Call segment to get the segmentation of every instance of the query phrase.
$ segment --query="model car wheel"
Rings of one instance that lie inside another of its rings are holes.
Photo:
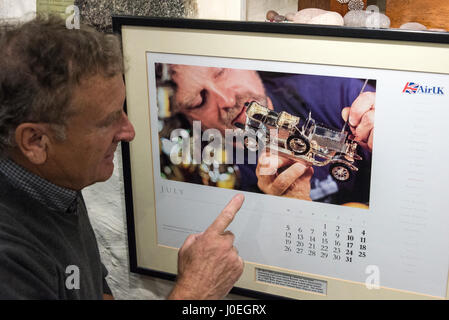
[[[305,137],[298,135],[293,135],[288,138],[286,144],[288,149],[295,153],[295,155],[304,155],[308,153],[310,149],[310,144],[306,139]]]
[[[338,181],[343,182],[349,181],[352,175],[351,169],[346,165],[342,163],[335,163],[330,166],[330,173],[333,178]]]

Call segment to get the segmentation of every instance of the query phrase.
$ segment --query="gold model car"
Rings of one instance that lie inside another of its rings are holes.
[[[291,158],[298,160],[300,159],[309,163],[314,166],[321,166],[330,165],[330,173],[332,177],[338,181],[349,181],[354,171],[355,173],[358,169],[353,163],[357,160],[363,159],[356,152],[358,143],[349,138],[349,134],[345,129],[345,125],[341,131],[333,130],[323,125],[317,124],[310,114],[301,127],[300,124],[300,117],[294,116],[284,111],[279,113],[269,109],[254,101],[247,105],[247,117],[245,126],[241,128],[245,130],[245,147],[252,149],[257,148],[261,142],[271,149],[273,149]]]

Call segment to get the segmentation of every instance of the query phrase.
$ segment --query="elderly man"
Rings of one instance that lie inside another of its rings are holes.
[[[113,297],[105,279],[107,271],[101,262],[95,236],[91,227],[81,192],[84,187],[109,178],[112,174],[114,153],[120,141],[130,142],[135,136],[134,129],[123,110],[125,95],[122,60],[119,42],[115,36],[102,34],[84,26],[79,30],[67,30],[63,21],[57,18],[37,19],[20,26],[1,30],[0,38],[0,166],[0,299],[100,299]],[[209,228],[201,234],[189,236],[179,251],[178,280],[169,298],[176,299],[218,299],[226,295],[243,271],[243,262],[233,244],[233,235],[226,229],[243,203],[243,196],[237,195],[228,205]],[[80,281],[74,281],[75,275]]]

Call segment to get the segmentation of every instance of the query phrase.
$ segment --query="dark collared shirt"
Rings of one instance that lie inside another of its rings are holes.
[[[8,159],[1,159],[0,164],[0,299],[101,299],[104,293],[111,293],[105,279],[108,272],[101,262],[96,239],[89,220],[86,207],[81,192],[60,187],[32,173]]]
[[[58,186],[30,172],[9,159],[0,160],[0,173],[2,173],[8,181],[18,189],[24,192],[37,201],[48,207],[50,209],[65,212],[76,213],[76,200],[78,195],[77,191],[72,190]]]

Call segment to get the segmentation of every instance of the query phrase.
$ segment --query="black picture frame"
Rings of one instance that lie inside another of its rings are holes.
[[[134,16],[112,15],[113,32],[121,35],[122,26],[133,26],[201,30],[228,31],[239,31],[249,33],[268,33],[282,35],[306,35],[321,37],[336,37],[393,41],[440,44],[449,44],[449,33],[429,31],[415,31],[395,29],[376,29],[298,24],[242,21],[207,20]],[[124,181],[128,244],[129,250],[129,264],[131,272],[173,281],[177,280],[175,274],[158,271],[140,267],[137,262],[137,256],[134,213],[130,155],[129,143],[122,142],[123,175]],[[237,294],[259,299],[290,299],[285,297],[242,288],[234,287],[231,293]],[[125,113],[127,109],[125,100]]]

